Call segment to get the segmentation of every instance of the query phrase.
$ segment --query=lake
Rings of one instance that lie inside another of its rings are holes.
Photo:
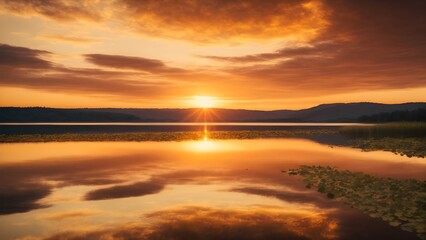
[[[312,166],[331,166],[334,172],[354,173],[357,179],[368,177],[372,183],[390,178],[399,183],[413,178],[422,183],[426,178],[426,161],[420,157],[409,157],[387,151],[364,151],[358,148],[337,144],[345,139],[338,134],[327,134],[320,137],[300,137],[241,139],[228,139],[224,140],[204,138],[199,140],[123,142],[53,142],[31,143],[0,143],[0,176],[1,182],[0,239],[237,239],[418,239],[421,234],[390,224],[391,220],[369,215],[369,208],[354,206],[339,198],[324,194],[315,188],[307,188],[307,174],[289,174],[288,169],[296,169],[303,165]],[[72,132],[133,132],[147,130],[152,131],[159,130],[152,125],[134,126],[53,126],[34,126],[10,125],[1,127],[1,134],[65,133]],[[275,124],[271,123],[263,125],[210,125],[208,131],[221,130],[260,130],[300,129],[322,127],[328,129],[341,125],[335,124],[318,126],[313,124],[303,125]],[[188,131],[188,125],[165,125],[160,130]],[[203,125],[190,125],[190,130],[203,129]],[[366,201],[376,198],[367,194]]]

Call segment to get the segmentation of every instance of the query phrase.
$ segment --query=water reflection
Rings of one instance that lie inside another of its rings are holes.
[[[140,142],[22,143],[0,145],[0,196],[1,200],[0,239],[14,239],[27,236],[51,239],[96,239],[112,236],[121,236],[125,239],[133,236],[169,239],[224,239],[228,238],[267,239],[287,238],[292,239],[330,239],[334,238],[355,239],[416,239],[415,235],[389,226],[383,221],[368,216],[306,188],[300,178],[281,173],[282,169],[295,168],[301,165],[331,165],[343,169],[365,172],[377,176],[400,178],[414,177],[423,180],[426,165],[423,159],[405,157],[383,152],[362,152],[355,149],[339,147],[334,148],[304,139],[211,140],[207,137],[209,132],[205,131],[207,140],[182,142]]]
[[[66,240],[79,239],[112,239],[116,238],[125,239],[204,239],[235,239],[236,237],[244,239],[288,239],[292,240],[313,239],[336,239],[337,222],[320,213],[315,213],[300,211],[288,211],[273,207],[265,208],[227,210],[202,207],[182,207],[163,211],[158,211],[145,215],[145,218],[150,220],[151,224],[144,224],[143,221],[109,228],[105,228],[93,231],[78,231],[59,233],[45,239],[62,239]]]
[[[203,132],[202,139],[199,140],[201,141],[192,141],[188,142],[188,147],[190,150],[202,152],[219,151],[221,150],[220,144],[218,144],[215,142],[209,139],[209,137],[208,126],[206,122],[204,122]],[[204,115],[206,114],[204,111]]]

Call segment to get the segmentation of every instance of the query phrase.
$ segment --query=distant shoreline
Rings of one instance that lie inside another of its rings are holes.
[[[11,122],[9,123],[0,123],[0,126],[205,126],[203,125],[212,126],[303,126],[316,127],[333,126],[337,127],[342,126],[370,126],[375,124],[361,123],[337,123],[315,122],[205,122],[207,123],[201,122]]]

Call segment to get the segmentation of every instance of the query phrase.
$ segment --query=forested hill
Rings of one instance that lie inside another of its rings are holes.
[[[337,103],[335,104],[323,104],[311,108],[299,110],[280,110],[268,111],[252,110],[230,109],[222,109],[216,108],[207,110],[207,121],[216,122],[350,122],[367,121],[364,116],[369,116],[383,114],[398,111],[413,111],[419,109],[426,109],[426,103],[381,104],[375,103]],[[204,121],[203,109],[155,109],[133,108],[94,108],[66,109],[35,107],[28,108],[6,107],[0,108],[0,122],[198,122]]]

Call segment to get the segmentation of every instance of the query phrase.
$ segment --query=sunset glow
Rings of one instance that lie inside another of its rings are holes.
[[[378,239],[397,240],[426,239],[425,223],[426,135],[426,0],[52,0],[0,0],[0,183],[0,240],[70,240],[115,239],[216,240],[227,239],[268,240],[283,239],[304,240]]]
[[[195,96],[194,99],[194,105],[201,108],[209,108],[214,107],[214,105],[215,99],[213,97],[203,96]]]
[[[308,108],[323,103],[350,102],[379,102],[386,103],[421,102],[426,100],[426,69],[424,65],[426,55],[424,14],[422,1],[394,1],[384,5],[380,2],[306,0],[302,1],[214,0],[207,3],[202,0],[189,1],[155,0],[133,1],[73,1],[63,0],[42,2],[32,0],[0,1],[0,106],[39,106],[69,108],[88,107],[159,108],[218,107],[268,110]],[[206,97],[189,104],[184,100],[200,93],[224,100],[219,103]]]

